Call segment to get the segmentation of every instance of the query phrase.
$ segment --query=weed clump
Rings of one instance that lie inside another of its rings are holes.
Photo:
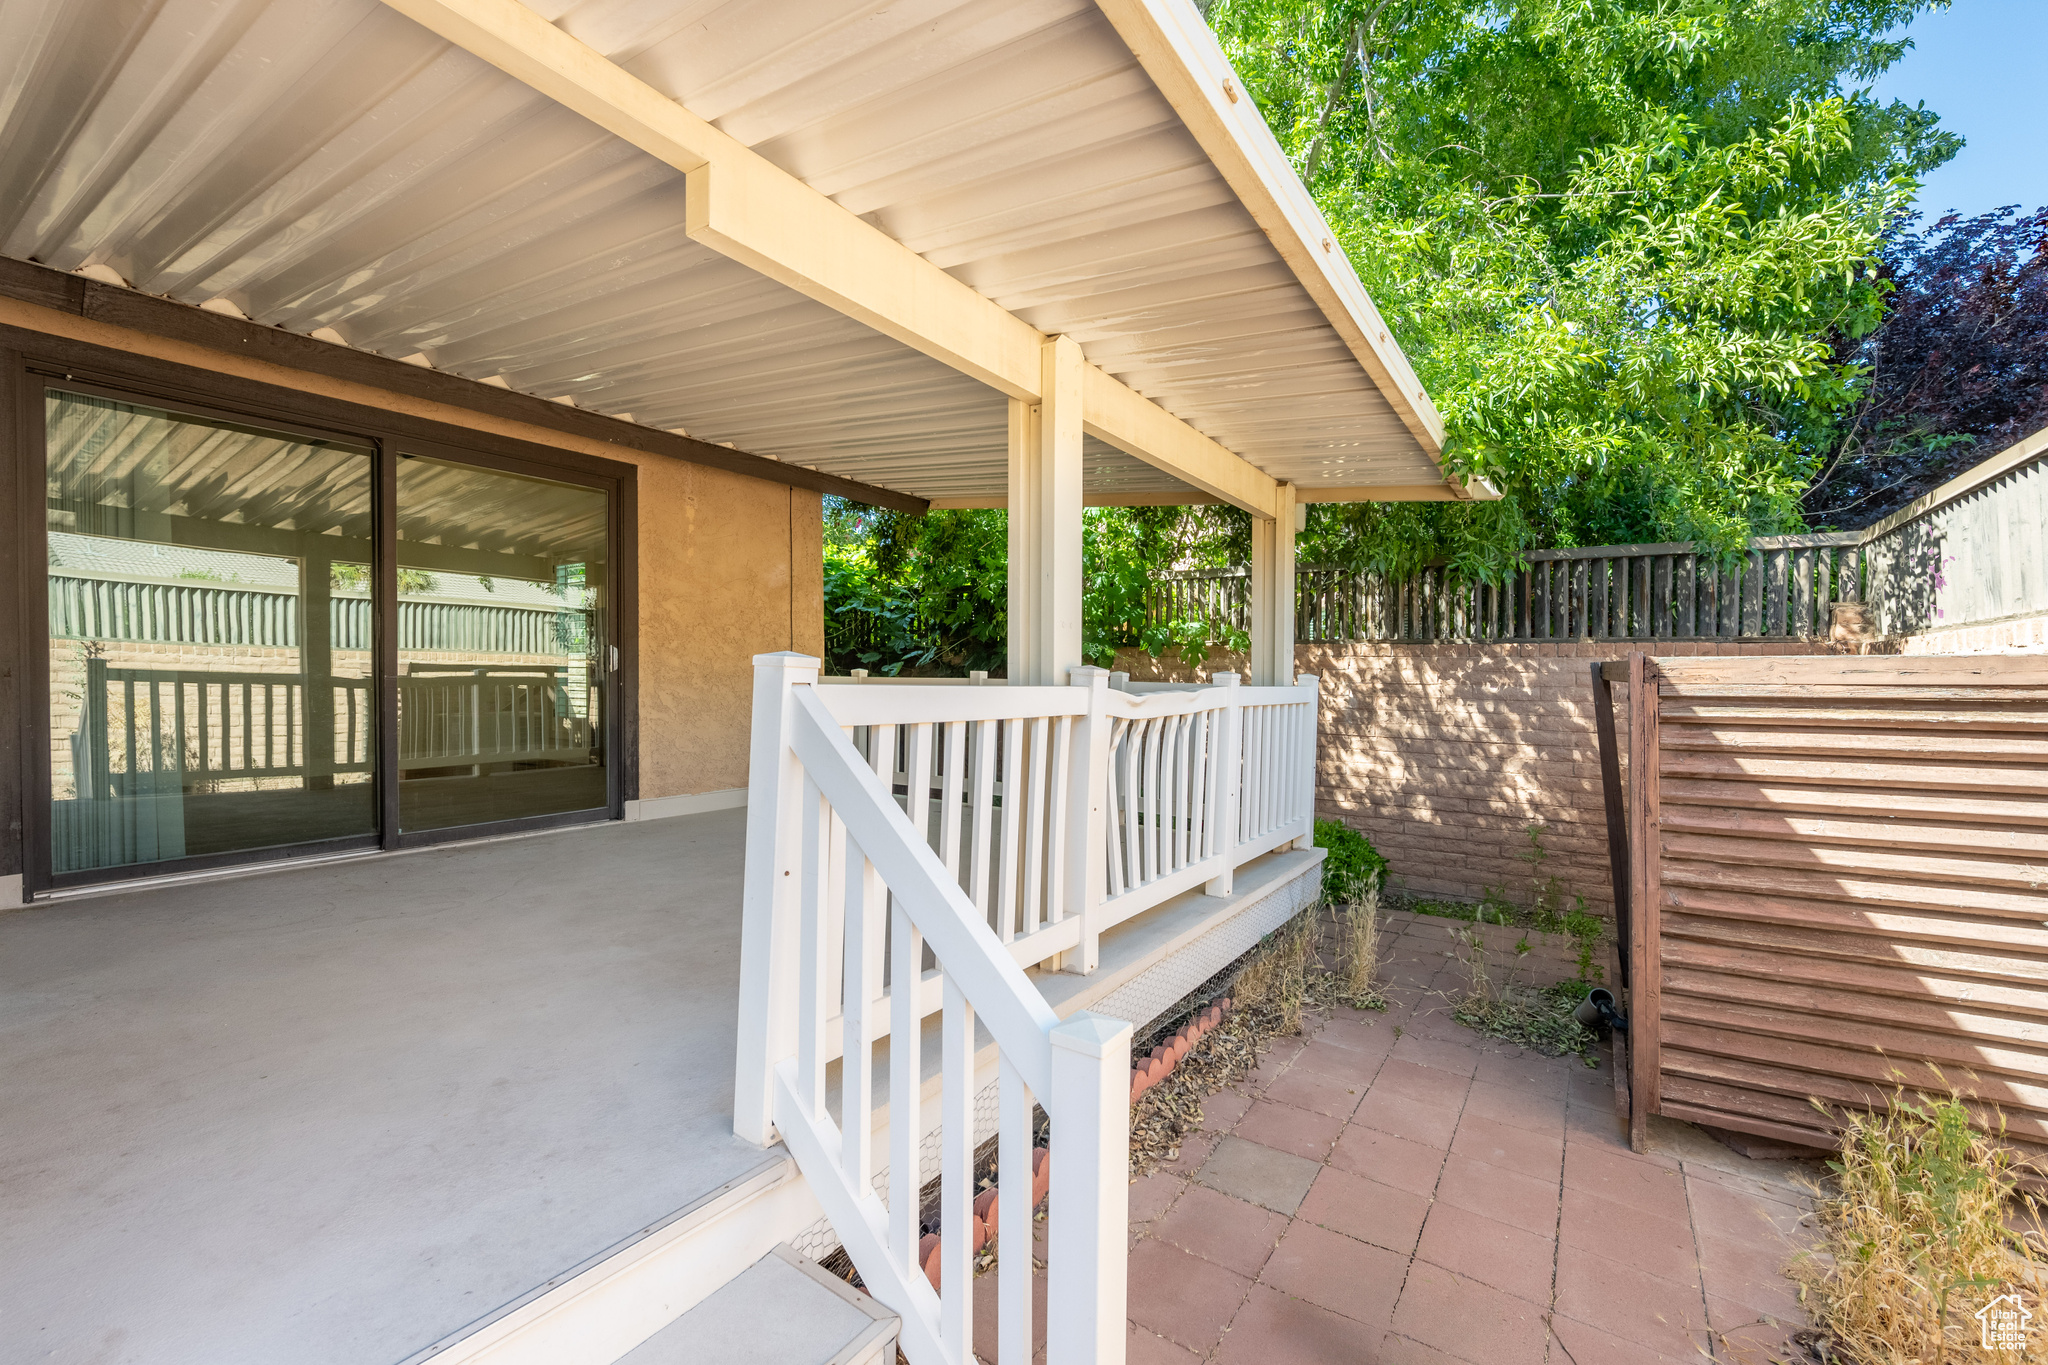
[[[1468,978],[1463,995],[1452,1003],[1452,1017],[1460,1023],[1490,1037],[1536,1050],[1550,1056],[1579,1055],[1589,1068],[1599,1065],[1592,1051],[1597,1037],[1578,1023],[1572,1012],[1585,996],[1586,982],[1566,981],[1538,989],[1518,979],[1531,948],[1526,935],[1515,945],[1513,961],[1503,966],[1494,959],[1483,935],[1476,929],[1460,928],[1452,931],[1458,961]]]
[[[1330,992],[1335,1001],[1362,1010],[1385,1010],[1389,1003],[1378,983],[1381,961],[1379,890],[1376,883],[1353,901],[1333,908],[1333,934],[1337,964],[1330,976]]]
[[[1550,855],[1543,842],[1547,827],[1533,823],[1525,829],[1526,848],[1516,857],[1530,866],[1527,904],[1518,906],[1501,887],[1488,886],[1478,903],[1412,898],[1400,901],[1395,907],[1412,913],[1529,930],[1540,934],[1568,936],[1572,942],[1577,979],[1585,988],[1605,981],[1605,969],[1598,960],[1605,939],[1606,923],[1587,910],[1584,897],[1573,893],[1561,879],[1544,872]]]
[[[1322,871],[1322,888],[1325,899],[1336,904],[1351,904],[1370,894],[1376,898],[1385,884],[1390,865],[1365,836],[1338,821],[1319,819],[1314,822],[1314,845],[1327,851]]]
[[[2039,1315],[2048,1285],[2048,1251],[2036,1202],[2018,1188],[2019,1159],[2001,1136],[1972,1130],[1968,1109],[1952,1088],[1942,1097],[1915,1096],[1900,1088],[1890,1096],[1884,1111],[1848,1115],[1840,1160],[1829,1164],[1834,1177],[1818,1202],[1821,1248],[1795,1257],[1790,1272],[1799,1282],[1816,1330],[1799,1334],[1810,1354],[1833,1365],[2005,1365],[2031,1358],[2023,1345],[1985,1346],[1995,1326],[1977,1314],[1998,1311],[2000,1296],[2013,1296],[2028,1313]]]

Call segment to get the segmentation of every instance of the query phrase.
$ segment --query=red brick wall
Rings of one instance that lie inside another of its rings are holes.
[[[1545,876],[1555,876],[1599,915],[1611,914],[1611,892],[1590,663],[1625,657],[1627,649],[1613,644],[1353,644],[1299,646],[1298,669],[1322,678],[1317,814],[1357,827],[1389,859],[1395,889],[1421,895],[1473,900],[1497,886],[1519,905],[1530,896],[1527,828],[1544,825]],[[1654,654],[1669,656],[1832,652],[1825,645],[1692,643],[1658,642]],[[1627,749],[1626,686],[1616,686],[1617,732],[1623,759]]]
[[[1363,832],[1389,860],[1394,890],[1425,896],[1476,901],[1492,885],[1524,905],[1531,891],[1526,832],[1531,823],[1544,825],[1545,869],[1601,916],[1612,910],[1590,663],[1626,657],[1628,646],[1615,644],[1366,643],[1298,646],[1297,669],[1322,678],[1317,815],[1342,821]],[[1821,643],[1755,644],[1658,641],[1651,653],[1668,656],[1840,653]],[[1139,679],[1188,678],[1192,671],[1127,650],[1116,663]],[[1620,751],[1627,755],[1626,687],[1615,688]],[[1241,659],[1217,658],[1213,668],[1242,667]]]

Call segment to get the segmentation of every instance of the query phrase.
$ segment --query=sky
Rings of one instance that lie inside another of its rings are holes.
[[[1879,98],[1924,104],[1941,116],[1943,126],[1963,135],[1968,144],[1954,159],[1928,175],[1916,206],[1931,220],[1952,209],[1969,216],[2015,202],[2027,209],[2048,205],[2048,108],[2040,99],[2041,72],[2048,59],[2048,0],[1958,0],[1949,11],[1922,15],[1904,30],[1916,46],[1872,87]]]

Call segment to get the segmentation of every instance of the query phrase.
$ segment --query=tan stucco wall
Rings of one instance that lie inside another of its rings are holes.
[[[823,649],[821,503],[819,494],[682,462],[641,458],[639,484],[641,797],[645,799],[745,786],[754,654],[788,649],[819,656]]]
[[[638,466],[640,798],[647,799],[741,787],[745,784],[753,654],[786,649],[822,654],[822,498],[816,493],[616,446],[183,342],[169,340],[12,300],[0,300],[0,323],[298,391]]]

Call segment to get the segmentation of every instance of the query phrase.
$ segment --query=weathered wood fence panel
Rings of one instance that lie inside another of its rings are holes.
[[[1649,1113],[1821,1146],[1844,1110],[1878,1104],[1890,1086],[1942,1090],[1945,1078],[1967,1096],[1980,1122],[2031,1148],[2048,1148],[2048,660],[2018,657],[1648,659],[1638,655],[1603,676],[1631,681],[1629,836],[1632,1132],[1640,1139]]]
[[[1867,547],[1871,600],[1881,633],[1898,636],[2048,614],[2048,430],[2043,430],[1870,529]]]
[[[1569,640],[1764,639],[1827,639],[1834,603],[1861,603],[1862,555],[1856,532],[1753,539],[1747,552],[1727,562],[1684,543],[1615,546],[1530,552],[1525,568],[1503,584],[1462,582],[1443,568],[1426,568],[1403,578],[1321,566],[1301,567],[1296,582],[1296,640],[1303,643],[1373,640],[1417,642],[1445,641],[1554,642]],[[1196,619],[1248,629],[1249,599],[1247,570],[1213,570],[1162,576],[1151,585],[1147,623]]]

